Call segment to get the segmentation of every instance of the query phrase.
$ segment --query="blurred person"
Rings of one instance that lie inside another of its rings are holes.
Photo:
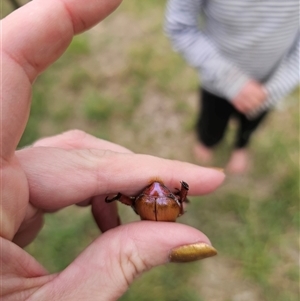
[[[251,137],[273,107],[299,84],[299,1],[295,0],[279,1],[281,0],[263,1],[244,0],[239,1],[187,0],[168,0],[166,10],[165,31],[171,40],[175,50],[181,53],[188,63],[198,71],[201,78],[200,99],[201,105],[196,126],[197,142],[194,148],[194,152],[196,159],[203,163],[211,164],[214,148],[222,139],[226,131],[230,118],[234,116],[238,121],[238,128],[234,147],[227,165],[227,171],[231,173],[244,173],[249,167],[249,153],[248,148]]]
[[[176,187],[182,178],[190,184],[190,194],[197,195],[211,192],[219,186],[224,178],[224,174],[217,170],[201,167],[187,163],[162,159],[150,156],[134,154],[121,146],[99,139],[78,130],[74,130],[52,137],[45,138],[24,149],[15,151],[27,123],[31,101],[31,87],[37,76],[56,60],[65,50],[75,34],[85,31],[106,17],[120,4],[121,0],[67,0],[49,1],[35,0],[15,11],[2,20],[1,69],[1,164],[1,193],[0,264],[1,268],[0,289],[0,300],[117,300],[127,289],[137,275],[153,267],[169,262],[182,262],[202,259],[217,254],[208,238],[198,230],[188,226],[172,223],[142,221],[120,226],[116,204],[105,204],[105,196],[119,192],[130,195],[134,195],[147,185],[151,178],[158,176],[170,187]],[[69,266],[59,273],[51,274],[22,248],[35,239],[42,226],[44,213],[56,211],[74,204],[85,206],[91,205],[93,215],[100,229],[104,233],[88,246]]]

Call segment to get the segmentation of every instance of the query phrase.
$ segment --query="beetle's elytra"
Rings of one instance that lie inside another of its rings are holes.
[[[143,190],[139,195],[135,197],[131,196],[127,196],[120,193],[114,197],[110,199],[106,198],[105,201],[108,203],[117,200],[126,205],[131,206],[134,210],[140,217],[143,220],[175,222],[177,217],[181,216],[184,212],[183,207],[183,202],[188,202],[187,198],[187,194],[189,189],[189,185],[183,181],[181,183],[181,189],[176,192],[177,193],[173,193],[160,181],[154,181]]]

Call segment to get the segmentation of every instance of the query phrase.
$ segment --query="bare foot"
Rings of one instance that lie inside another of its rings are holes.
[[[235,150],[234,150],[227,165],[226,170],[229,172],[227,173],[236,174],[242,174],[248,171],[249,167],[249,155],[248,150],[244,149],[237,149]]]
[[[211,164],[213,157],[213,152],[211,148],[209,148],[198,142],[194,147],[194,155],[196,160],[201,163],[205,165],[207,165]]]

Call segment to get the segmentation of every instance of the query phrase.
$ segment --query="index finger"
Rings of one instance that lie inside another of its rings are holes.
[[[1,118],[2,130],[0,134],[3,142],[3,147],[2,154],[4,159],[8,160],[13,153],[24,130],[28,117],[30,105],[31,91],[31,85],[39,73],[41,72],[57,59],[65,50],[71,41],[74,34],[81,32],[91,27],[103,19],[115,9],[120,4],[121,0],[55,0],[49,1],[35,0],[18,9],[2,20],[2,43],[1,47],[3,88],[1,102],[2,113]]]
[[[72,205],[96,195],[105,196],[119,192],[130,196],[137,193],[157,177],[162,181],[172,190],[180,185],[182,180],[190,185],[189,195],[202,195],[213,191],[224,181],[224,173],[214,169],[202,167],[185,162],[163,159],[147,155],[113,152],[108,150],[92,149],[67,150],[58,148],[36,147],[21,150],[17,154],[28,180],[30,191],[30,200],[33,205],[44,210],[55,210]]]

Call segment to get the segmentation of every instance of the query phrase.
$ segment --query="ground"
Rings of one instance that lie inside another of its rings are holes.
[[[20,145],[26,145],[42,136],[55,134],[73,128],[78,128],[100,137],[125,146],[136,152],[196,163],[192,154],[195,137],[193,129],[198,107],[197,89],[199,84],[198,76],[171,47],[163,32],[164,1],[159,0],[145,1],[133,0],[124,2],[114,14],[88,32],[75,38],[64,56],[38,79],[35,85],[30,119]],[[178,221],[198,228],[208,235],[219,252],[218,256],[198,263],[183,265],[168,265],[153,270],[138,279],[121,300],[208,301],[297,301],[299,297],[298,283],[299,277],[299,126],[299,90],[285,100],[281,109],[273,112],[254,138],[251,145],[252,169],[248,174],[237,177],[228,175],[224,185],[210,196],[192,198],[186,214]],[[91,241],[99,234],[87,210],[72,207],[47,217],[44,229],[35,242],[28,247],[28,251],[38,258],[50,271],[57,271],[63,268]],[[231,123],[224,142],[217,148],[214,166],[224,167],[229,156],[236,126]],[[139,219],[130,209],[120,205],[120,212],[124,223]]]

